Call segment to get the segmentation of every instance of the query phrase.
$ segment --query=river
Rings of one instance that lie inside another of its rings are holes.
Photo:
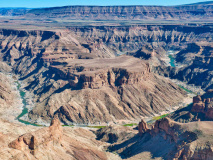
[[[27,105],[28,105],[26,97],[26,93],[21,87],[21,85],[19,81],[15,81],[15,82],[17,86],[17,88],[20,94],[21,100],[22,98],[23,107],[22,112],[16,119],[20,122],[26,125],[40,126],[42,125],[40,125],[26,121],[21,119],[22,117],[28,113],[28,110]]]
[[[168,56],[170,60],[169,64],[171,65],[169,66],[176,67],[175,62],[174,54],[175,52],[171,50],[170,49],[167,53]]]

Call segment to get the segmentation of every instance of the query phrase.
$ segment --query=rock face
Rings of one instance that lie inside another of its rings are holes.
[[[148,128],[149,129],[146,122],[142,119],[140,123],[139,121],[138,128],[139,134],[141,135],[146,132],[147,132]]]
[[[59,7],[39,9],[34,9],[29,11],[27,15],[29,16],[38,17],[64,18],[79,19],[102,20],[143,20],[150,20],[161,19],[159,20],[167,19],[171,20],[184,19],[182,20],[191,19],[189,20],[196,19],[212,19],[212,3],[204,3],[202,4],[196,4],[176,6],[167,7],[159,6],[71,6]]]
[[[6,108],[12,105],[13,103],[13,96],[15,96],[15,94],[16,93],[12,92],[11,83],[10,85],[8,78],[3,74],[5,73],[0,73],[0,103],[2,107],[2,108]]]
[[[172,143],[174,141],[177,145],[177,150],[172,152],[176,153],[170,158],[179,159],[199,159],[203,160],[207,159],[211,159],[213,155],[213,149],[212,151],[211,147],[213,144],[206,139],[203,138],[204,134],[206,134],[209,136],[210,133],[203,130],[206,126],[210,126],[212,122],[211,121],[208,125],[208,122],[204,122],[200,124],[197,124],[201,122],[188,123],[184,124],[177,123],[166,118],[156,122],[154,126],[154,132],[158,134],[163,131],[165,133],[164,137],[165,139],[169,138]],[[195,149],[201,145],[204,148],[200,150]],[[200,128],[195,129],[193,125],[198,125]],[[200,140],[201,139],[203,140],[202,144],[199,144]],[[202,128],[201,125],[205,125]],[[209,142],[209,145],[205,144]],[[183,129],[183,131],[180,130]],[[168,156],[169,158],[169,153]]]
[[[212,110],[213,106],[212,97],[213,99],[213,94],[212,89],[208,89],[206,93],[202,95],[198,95],[194,97],[193,98],[193,103],[188,106],[184,108],[182,108],[169,115],[170,118],[176,121],[184,123],[196,121],[212,121],[213,119],[213,114]]]
[[[52,120],[50,127],[42,128],[36,131],[31,132],[23,135],[19,137],[15,140],[9,143],[8,147],[4,144],[8,141],[5,137],[7,141],[2,145],[0,149],[1,153],[0,158],[7,159],[13,158],[18,160],[25,159],[39,159],[43,160],[48,159],[56,160],[65,159],[94,160],[92,159],[99,160],[107,160],[107,155],[100,149],[97,148],[104,144],[95,140],[95,135],[92,134],[92,132],[82,129],[65,128],[63,129],[60,123],[59,119],[56,118]],[[13,135],[15,133],[11,133],[7,136]],[[0,139],[1,136],[8,137],[5,135],[0,135]]]
[[[193,112],[200,113],[204,113],[206,121],[207,120],[213,120],[213,93],[210,89],[208,92],[201,97],[202,96],[197,96],[193,98],[193,105],[191,111]]]
[[[148,130],[142,134],[139,134],[132,138],[120,143],[112,145],[109,149],[118,152],[123,158],[128,159],[149,159],[160,158],[168,160],[172,159],[177,160],[188,159],[205,160],[213,158],[213,154],[212,145],[213,145],[211,137],[212,137],[213,130],[212,128],[213,122],[202,122],[180,123],[176,122],[168,118],[163,118],[163,119],[156,121],[154,125],[151,130]],[[149,153],[153,156],[150,157],[146,154]],[[208,129],[210,130],[206,130],[206,126]]]
[[[63,133],[63,129],[60,123],[59,119],[56,118],[52,120],[50,127],[42,129],[39,130],[33,133],[28,133],[19,137],[19,138],[9,144],[9,147],[20,150],[24,151],[29,152],[34,155],[41,145],[47,144],[51,142],[54,144],[56,144],[60,143]]]

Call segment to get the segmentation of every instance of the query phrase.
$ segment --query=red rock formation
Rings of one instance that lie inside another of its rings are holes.
[[[213,102],[211,98],[209,98],[207,97],[212,97],[212,91],[210,90],[204,95],[203,96],[203,100],[199,95],[193,98],[193,105],[191,110],[192,112],[203,113],[205,114],[206,119],[211,120],[213,120]],[[205,98],[206,96],[207,98]]]
[[[204,137],[199,135],[200,134],[206,134],[206,137],[210,136],[213,132],[212,128],[209,126],[212,126],[212,122],[202,122],[180,123],[174,121],[168,118],[163,118],[163,119],[156,121],[154,127],[149,133],[153,136],[161,136],[165,139],[163,140],[169,139],[171,144],[175,142],[176,148],[173,150],[171,150],[166,159],[171,159],[176,160],[183,159],[188,160],[186,159],[206,160],[206,157],[212,157],[209,159],[213,158],[213,151],[211,147],[212,147],[213,143],[209,142],[209,138],[204,138],[205,136]],[[210,129],[206,132],[206,127]],[[200,140],[198,139],[202,139],[202,143]],[[198,147],[201,146],[203,147]]]
[[[139,121],[138,130],[140,135],[141,135],[146,132],[147,132],[148,128],[149,129],[146,122],[142,119],[140,123]]]
[[[46,144],[52,141],[54,144],[60,143],[63,133],[63,129],[58,118],[54,118],[51,123],[50,127],[47,128],[43,128],[37,131],[32,133],[28,133],[21,136],[20,137],[9,144],[9,147],[20,150],[25,151],[30,151],[30,153],[34,154],[36,150],[37,149],[38,149],[40,145]]]
[[[170,141],[173,141],[177,143],[180,137],[179,138],[177,132],[179,132],[179,124],[172,120],[168,118],[164,118],[160,120],[155,121],[154,127],[152,131],[150,133],[153,135],[159,134],[161,130],[162,131],[166,133],[164,134],[166,134],[164,138],[170,137]]]
[[[193,103],[197,103],[202,102],[202,100],[201,96],[197,95],[199,96],[193,97]]]

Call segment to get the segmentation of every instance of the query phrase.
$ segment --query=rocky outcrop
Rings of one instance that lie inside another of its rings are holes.
[[[213,149],[212,151],[213,142],[211,138],[211,134],[213,133],[213,129],[212,128],[213,122],[203,122],[179,123],[172,120],[166,117],[160,120],[156,121],[152,129],[148,130],[142,134],[139,134],[134,137],[122,142],[113,145],[109,147],[110,150],[117,152],[121,156],[126,159],[150,159],[161,158],[167,160],[171,159],[176,160],[193,159],[198,160],[198,159],[202,160],[213,159]],[[206,131],[206,126],[210,130]]]
[[[68,159],[91,160],[107,160],[107,155],[99,147],[104,144],[95,140],[95,136],[92,132],[80,128],[76,129],[72,128],[62,128],[60,121],[56,118],[51,121],[50,127],[41,128],[36,131],[30,132],[18,137],[17,139],[11,142],[9,144],[8,146],[5,145],[9,139],[11,141],[12,137],[9,136],[16,134],[12,132],[8,135],[3,135],[7,141],[2,145],[1,136],[2,136],[0,133],[0,141],[1,147],[0,149],[1,153],[0,158],[7,159],[14,158],[18,160],[25,159],[39,159],[43,160],[47,159],[56,160]],[[29,130],[33,128],[28,126],[24,128]],[[17,130],[17,127],[12,128]]]
[[[149,129],[146,122],[142,119],[140,123],[139,121],[138,128],[139,134],[141,135],[146,132],[148,131],[146,130],[150,130]]]
[[[203,97],[199,96],[199,95],[193,98],[193,105],[191,111],[192,112],[201,113],[205,114],[205,119],[208,120],[213,120],[213,94],[212,90],[208,90],[210,91],[206,91],[208,92],[202,96]]]
[[[136,52],[134,53],[128,53],[128,54],[133,56],[139,58],[147,60],[153,58],[151,57],[155,57],[157,53],[156,52],[151,45],[146,45],[144,46]]]
[[[104,86],[113,86],[132,85],[137,83],[141,83],[145,80],[149,78],[150,70],[149,64],[145,64],[141,63],[135,59],[132,59],[126,60],[131,57],[124,57],[126,56],[114,59],[105,59],[99,60],[101,59],[89,60],[78,60],[71,62],[67,65],[72,67],[69,67],[69,72],[67,73],[70,86],[75,89],[84,89],[89,88],[94,89],[98,89]],[[134,61],[138,64],[137,68],[133,68],[137,66],[136,65],[132,66]],[[65,67],[61,68],[59,71],[63,70],[67,71]],[[141,69],[137,71],[133,70],[136,69]],[[119,65],[115,64],[119,62]],[[77,65],[78,63],[80,64],[81,62],[81,65]],[[58,67],[62,67],[60,66],[55,66]],[[76,66],[74,67],[71,66]]]
[[[172,157],[171,155],[170,157],[171,153],[167,155],[167,159],[168,159],[172,158],[176,160],[183,159],[200,159],[202,160],[211,159],[213,155],[213,150],[210,148],[213,144],[212,142],[207,142],[208,140],[209,139],[205,139],[205,140],[202,144],[199,144],[199,139],[203,139],[204,134],[206,133],[205,130],[202,130],[202,127],[197,130],[192,126],[197,125],[199,125],[197,126],[203,125],[205,126],[207,122],[203,122],[203,124],[195,124],[200,122],[184,124],[185,125],[169,120],[171,119],[165,118],[164,119],[157,121],[156,122],[154,126],[154,132],[158,134],[160,134],[160,132],[164,132],[165,133],[164,137],[165,139],[170,138],[170,143],[175,141],[177,149],[171,152],[175,153]],[[200,145],[204,148],[200,150],[196,148]],[[210,144],[208,145],[204,144],[207,143],[206,142]],[[210,125],[212,124],[207,124]]]
[[[51,143],[56,144],[60,144],[61,139],[63,134],[63,129],[60,123],[59,119],[55,118],[56,119],[53,119],[50,125],[50,127],[41,129],[33,133],[28,133],[21,136],[17,139],[9,144],[9,147],[20,150],[24,151],[29,152],[34,155],[37,150],[38,150],[40,146],[46,144],[46,145],[51,142]]]

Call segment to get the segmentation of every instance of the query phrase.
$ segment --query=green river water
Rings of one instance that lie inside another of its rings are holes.
[[[170,65],[173,67],[175,67],[175,58],[171,55],[167,56],[170,58]]]
[[[21,89],[21,85],[18,81],[14,82],[17,84],[17,88],[20,94],[21,100],[22,98],[23,108],[22,113],[16,118],[18,121],[27,125],[40,126],[42,126],[34,123],[31,123],[27,121],[25,121],[21,119],[20,118],[24,116],[24,115],[28,113],[28,108],[26,107],[27,105],[26,96],[25,98],[26,93]]]

